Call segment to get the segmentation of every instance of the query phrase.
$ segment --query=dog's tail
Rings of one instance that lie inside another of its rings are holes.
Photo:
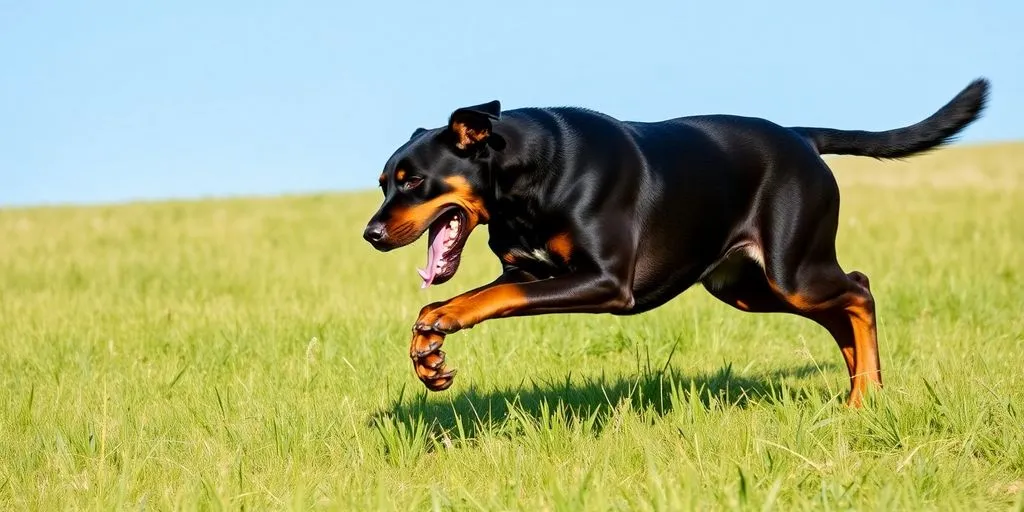
[[[985,107],[989,91],[989,82],[982,77],[971,83],[945,105],[925,120],[909,126],[886,131],[876,132],[800,127],[790,128],[804,137],[816,148],[819,154],[836,154],[866,156],[882,159],[898,159],[930,150],[952,142],[960,131],[978,118]]]

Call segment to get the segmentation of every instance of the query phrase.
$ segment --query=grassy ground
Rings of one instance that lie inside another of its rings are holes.
[[[870,275],[878,306],[885,389],[864,411],[842,407],[847,385],[839,352],[825,331],[798,317],[740,314],[696,288],[657,311],[633,318],[569,315],[493,321],[448,338],[449,362],[461,371],[450,391],[426,396],[407,359],[410,326],[419,307],[490,279],[499,269],[478,231],[455,281],[424,293],[413,268],[425,258],[424,244],[382,255],[362,243],[360,231],[379,200],[375,194],[0,211],[0,509],[450,509],[752,509],[1021,510],[1024,506],[1024,173],[1024,144],[947,150],[898,164],[846,159],[834,162],[844,192],[839,244],[842,265]]]

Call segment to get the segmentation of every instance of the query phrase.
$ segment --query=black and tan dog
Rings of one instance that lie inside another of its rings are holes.
[[[929,118],[908,127],[882,132],[782,127],[762,119],[725,115],[692,116],[657,122],[623,122],[597,112],[575,108],[519,109],[501,112],[498,101],[454,110],[446,127],[419,130],[389,158],[379,179],[385,201],[366,227],[364,238],[381,252],[410,244],[428,231],[428,262],[420,274],[424,286],[446,282],[456,273],[468,234],[480,224],[489,224],[489,246],[502,262],[504,272],[489,284],[423,308],[413,328],[411,354],[416,374],[431,391],[450,387],[454,372],[445,370],[444,336],[493,318],[556,313],[637,314],[658,307],[699,281],[716,298],[744,312],[791,312],[819,323],[836,339],[848,369],[852,388],[848,402],[856,406],[870,386],[881,384],[874,301],[866,275],[841,270],[834,247],[841,199],[834,175],[819,155],[842,154],[891,159],[910,156],[945,144],[980,115],[986,100],[989,82],[979,78]]]

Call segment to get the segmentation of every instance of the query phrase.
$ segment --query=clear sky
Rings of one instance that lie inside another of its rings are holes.
[[[653,120],[700,113],[730,113],[765,117],[782,124],[884,130],[914,122],[933,112],[977,75],[994,81],[989,113],[963,135],[964,143],[1024,138],[1024,1],[859,0],[854,2],[798,1],[641,1],[373,2],[349,0],[293,2],[217,1],[136,2],[0,0],[0,205],[107,202],[148,199],[372,189],[385,159],[419,126],[440,126],[453,108],[499,98],[505,107],[568,105],[585,106],[629,120]]]

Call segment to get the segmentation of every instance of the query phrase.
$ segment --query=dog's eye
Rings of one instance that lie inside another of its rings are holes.
[[[410,190],[415,188],[422,184],[422,178],[418,176],[410,176],[402,185],[403,189]]]

